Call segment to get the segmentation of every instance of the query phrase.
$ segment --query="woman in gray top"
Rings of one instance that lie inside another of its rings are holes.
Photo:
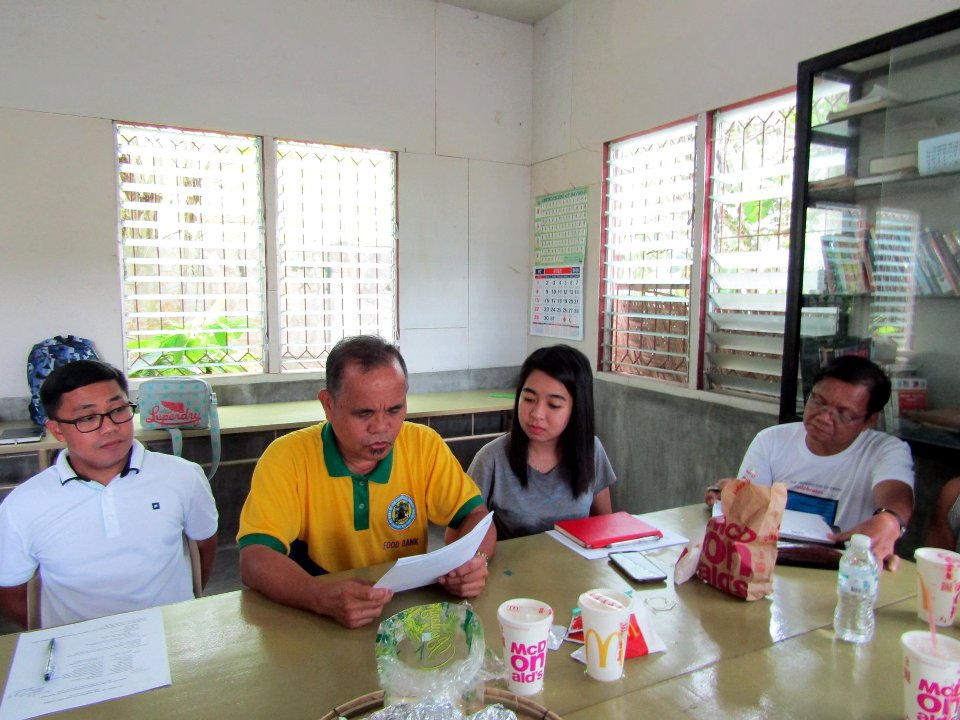
[[[609,487],[617,480],[604,449],[594,433],[594,418],[592,373],[588,359],[579,351],[564,344],[535,350],[523,363],[517,387],[511,431],[481,448],[467,471],[479,486],[488,508],[493,511],[499,539],[525,536],[552,529],[555,521],[612,513]]]

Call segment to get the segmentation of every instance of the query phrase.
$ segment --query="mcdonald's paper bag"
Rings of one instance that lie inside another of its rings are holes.
[[[774,568],[776,563],[778,534],[786,503],[786,487],[784,483],[774,483],[770,486],[754,484],[743,479],[725,483],[721,495],[723,514],[710,517],[702,543],[696,573],[705,582],[733,595],[748,600],[756,600],[772,593]]]

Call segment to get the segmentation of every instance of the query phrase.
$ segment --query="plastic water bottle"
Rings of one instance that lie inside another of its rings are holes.
[[[871,540],[867,535],[854,534],[839,563],[839,569],[837,591],[838,598],[834,616],[834,627],[837,638],[848,642],[859,643],[868,642],[872,637],[875,625],[874,608],[879,582],[879,567],[871,551]]]

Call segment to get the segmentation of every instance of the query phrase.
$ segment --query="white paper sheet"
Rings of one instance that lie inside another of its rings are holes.
[[[573,551],[590,560],[604,558],[612,552],[618,552],[637,551],[644,552],[688,543],[688,539],[679,534],[669,530],[658,527],[662,534],[661,539],[644,540],[618,545],[612,548],[586,549],[555,530],[548,530],[547,534]],[[642,515],[635,516],[655,526],[649,517]]]
[[[474,557],[493,519],[491,511],[466,535],[451,543],[430,553],[400,558],[380,579],[374,587],[391,589],[396,592],[412,589],[433,583],[441,576],[461,566]]]
[[[791,510],[785,510],[781,524],[779,538],[784,539],[831,544],[836,543],[826,535],[833,531],[821,515]]]
[[[834,531],[820,515],[787,509],[784,513],[781,523],[779,534],[780,539],[797,541],[822,543],[832,545],[836,543],[826,535]],[[723,514],[720,502],[716,502],[712,508],[712,515],[715,517]]]
[[[161,610],[154,608],[21,634],[18,640],[0,708],[0,720],[23,720],[44,714],[82,706],[129,695],[172,684]],[[50,638],[55,638],[54,665],[51,680],[43,680]]]

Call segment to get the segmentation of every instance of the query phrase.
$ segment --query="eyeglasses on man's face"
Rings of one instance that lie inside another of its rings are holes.
[[[847,425],[852,424],[865,419],[870,414],[862,415],[857,415],[845,408],[839,408],[830,404],[816,391],[812,391],[807,400],[806,406],[816,415],[827,412],[835,419],[842,424]]]
[[[94,413],[86,415],[70,420],[56,418],[52,418],[57,422],[73,425],[80,433],[88,433],[96,431],[100,429],[105,418],[109,417],[112,422],[117,425],[125,424],[133,419],[136,411],[137,404],[129,403],[103,413]]]

